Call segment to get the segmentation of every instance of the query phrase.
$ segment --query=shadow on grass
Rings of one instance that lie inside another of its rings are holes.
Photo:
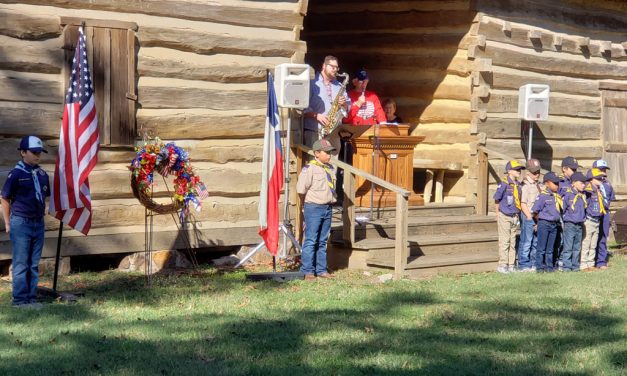
[[[487,374],[546,375],[592,375],[596,373],[574,368],[577,362],[568,361],[574,354],[602,346],[611,346],[606,357],[607,373],[620,373],[624,368],[625,352],[619,348],[625,340],[623,319],[591,308],[572,308],[576,302],[571,299],[555,299],[550,308],[532,307],[511,303],[498,304],[475,301],[466,306],[463,302],[443,301],[429,292],[403,291],[399,292],[379,291],[375,295],[362,299],[356,308],[341,303],[329,308],[262,309],[262,315],[257,311],[181,315],[176,312],[170,316],[119,323],[113,318],[99,316],[80,305],[57,308],[67,316],[93,323],[51,333],[45,341],[32,342],[20,340],[0,327],[0,374],[47,374],[79,375],[104,374],[152,375],[156,374],[223,375],[408,375],[417,373],[431,375],[483,375]],[[42,315],[27,313],[33,321],[22,321],[44,328],[62,317],[50,308]],[[18,319],[18,313],[11,311],[1,319]]]

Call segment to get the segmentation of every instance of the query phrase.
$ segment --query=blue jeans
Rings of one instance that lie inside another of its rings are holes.
[[[553,271],[553,257],[557,234],[558,232],[558,221],[553,222],[544,220],[538,220],[537,239],[537,249],[535,261],[536,269],[538,272],[549,271]]]
[[[563,238],[564,236],[563,245],[563,249],[560,258],[560,268],[565,271],[578,271],[580,266],[580,257],[582,240],[583,230],[583,224],[579,223],[565,222],[564,225]]]
[[[301,272],[305,274],[314,274],[318,275],[327,273],[327,259],[326,255],[327,245],[327,240],[330,233],[332,217],[332,209],[331,205],[323,205],[308,203],[304,203],[305,238],[302,247],[301,264]]]
[[[609,212],[602,217],[599,235],[597,251],[595,267],[607,266],[608,256],[607,242],[607,238],[609,234],[611,218]]]
[[[38,267],[44,243],[44,234],[45,230],[43,217],[39,218],[28,218],[12,215],[10,218],[10,238],[12,245],[12,272],[13,304],[18,305],[36,302],[38,278]]]
[[[538,240],[533,228],[535,224],[535,220],[527,220],[525,215],[521,212],[521,229],[518,252],[518,268],[522,270],[525,269],[529,269],[535,265],[536,254],[537,250],[537,242]]]

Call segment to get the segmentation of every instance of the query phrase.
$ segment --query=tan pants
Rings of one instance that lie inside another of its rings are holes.
[[[581,270],[593,267],[595,266],[595,261],[597,244],[599,233],[600,224],[589,219],[586,219],[584,226],[584,237],[582,243],[581,259],[580,268]]]
[[[516,243],[516,235],[518,228],[518,216],[510,217],[499,212],[498,219],[499,251],[499,266],[511,266],[515,265],[516,253],[515,247]]]

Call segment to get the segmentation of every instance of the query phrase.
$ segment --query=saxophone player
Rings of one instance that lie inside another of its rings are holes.
[[[339,71],[338,58],[329,54],[325,58],[320,72],[316,73],[315,77],[310,84],[310,94],[309,107],[304,110],[304,144],[312,148],[314,142],[319,139],[322,129],[330,126],[327,115],[336,97],[340,106],[347,110],[350,101],[346,93],[337,79],[337,75]],[[339,150],[339,144],[335,146]]]
[[[373,125],[387,122],[386,114],[381,105],[379,98],[374,92],[366,90],[369,80],[368,75],[365,69],[360,69],[353,77],[353,89],[349,93],[349,97],[352,103],[347,117],[342,121],[347,124],[360,125]]]

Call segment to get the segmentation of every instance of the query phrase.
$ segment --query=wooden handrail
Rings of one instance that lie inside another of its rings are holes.
[[[401,279],[404,274],[409,254],[408,249],[408,203],[411,192],[381,179],[373,175],[333,158],[330,163],[344,170],[344,181],[345,185],[344,194],[342,218],[343,226],[343,239],[346,245],[352,245],[355,241],[355,226],[356,222],[355,209],[355,190],[356,175],[383,188],[396,193],[396,214],[394,264],[394,279]],[[304,153],[313,156],[314,154],[311,148],[301,144],[292,144],[298,150],[297,167],[299,171],[302,167],[302,157],[299,153]],[[302,217],[301,213],[300,200],[297,200],[297,227],[302,229]]]

